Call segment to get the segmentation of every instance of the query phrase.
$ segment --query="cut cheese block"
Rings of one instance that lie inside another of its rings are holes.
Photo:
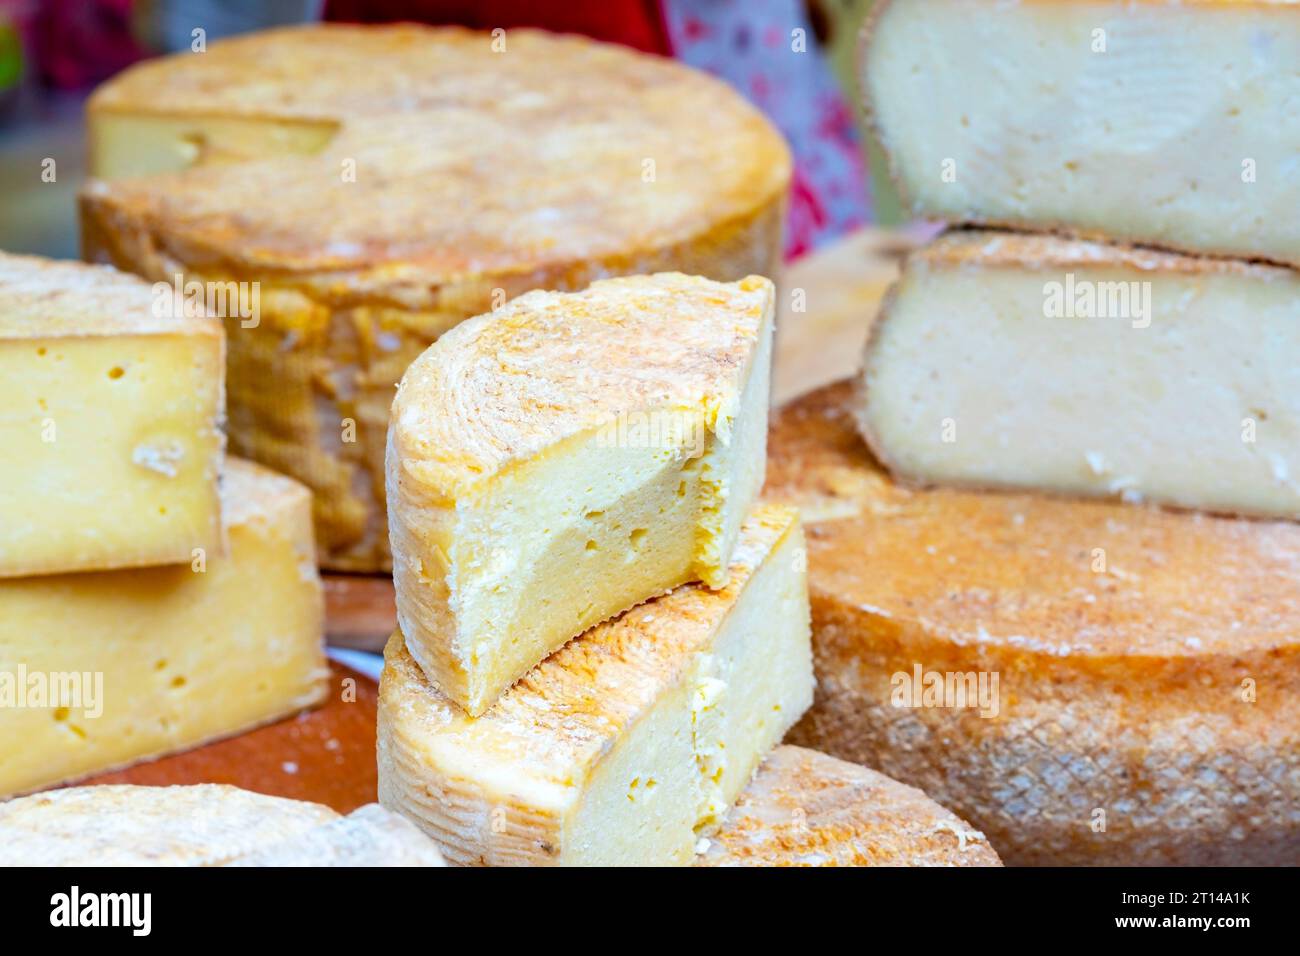
[[[765,866],[999,866],[1001,862],[982,834],[917,790],[864,767],[799,747],[782,745],[769,755],[695,865],[700,866],[752,867]]]
[[[84,253],[160,281],[261,282],[254,317],[228,316],[231,448],[310,484],[315,494],[318,544],[326,567],[359,571],[389,568],[384,492],[384,439],[394,388],[408,364],[445,330],[531,288],[580,289],[599,277],[677,269],[722,280],[777,273],[791,162],[787,146],[765,118],[725,84],[674,62],[591,41],[521,29],[492,34],[406,25],[375,27],[332,25],[278,30],[215,42],[203,54],[184,53],[134,66],[99,89],[87,105],[92,174],[81,204]]]
[[[28,791],[186,748],[263,724],[321,702],[329,678],[322,643],[323,599],[314,561],[309,494],[302,485],[250,463],[229,459],[222,481],[223,509],[229,552],[185,565],[0,581],[0,794]]]
[[[62,789],[0,803],[0,866],[443,866],[434,844],[406,820],[372,803],[343,818],[326,805],[263,795],[224,785],[152,787],[117,785]]]
[[[768,495],[799,504],[808,521],[809,571],[818,690],[815,705],[789,740],[869,766],[920,789],[981,829],[1008,864],[1283,864],[1300,858],[1300,537],[1300,525],[1236,520],[1112,503],[948,490],[912,491],[890,483],[854,431],[849,386],[839,384],[795,403],[778,416],[771,432]]]
[[[447,334],[409,367],[393,404],[388,457],[388,494],[398,620],[409,651],[445,695],[477,717],[543,657],[590,627],[689,580],[722,587],[742,519],[763,483],[772,332],[773,286],[757,276],[728,285],[674,273],[600,281],[581,293],[532,292]]]
[[[108,269],[0,253],[0,440],[5,462],[0,471],[0,577],[190,562],[196,549],[219,554],[222,543],[217,482],[223,456],[224,348],[220,322],[187,312],[173,295],[157,296],[143,280]]]
[[[697,839],[714,828],[760,762],[810,703],[812,686],[802,535],[792,509],[763,506],[746,521],[733,563],[730,583],[719,592],[688,584],[596,627],[540,664],[481,717],[470,717],[430,685],[396,633],[388,645],[378,701],[379,802],[408,816],[433,837],[452,864],[685,865],[693,861]]]
[[[872,331],[865,354],[858,411],[864,435],[883,462],[899,477],[912,482],[1038,488],[1060,493],[1140,499],[1225,513],[1300,518],[1300,274],[1288,269],[1174,255],[1049,237],[976,231],[948,233],[911,257]]]
[[[909,0],[878,4],[862,45],[862,87],[896,181],[914,213],[931,218],[1060,230],[1206,253],[1233,255],[1300,265],[1300,180],[1295,160],[1300,151],[1300,74],[1300,5],[1290,2],[1080,0],[1006,3],[1001,0]]]

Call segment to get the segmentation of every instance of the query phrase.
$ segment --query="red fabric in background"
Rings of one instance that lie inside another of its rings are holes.
[[[75,89],[96,85],[146,55],[132,37],[130,27],[131,0],[42,0],[36,4],[31,33],[35,44],[37,70],[43,82],[56,88]]]
[[[534,26],[557,32],[580,33],[600,40],[623,44],[645,52],[672,55],[666,31],[657,0],[465,0],[327,0],[324,19],[337,21],[371,23],[401,20],[440,24],[456,24],[481,30]]]

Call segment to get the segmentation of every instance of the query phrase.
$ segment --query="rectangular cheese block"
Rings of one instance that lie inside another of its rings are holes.
[[[168,753],[257,726],[321,702],[326,691],[328,674],[322,645],[323,603],[314,557],[309,494],[305,486],[249,463],[230,459],[221,483],[229,552],[193,564],[0,581],[0,795],[32,790]]]
[[[1300,518],[1300,274],[1288,269],[1177,255],[1058,238],[974,231],[950,233],[910,258],[867,343],[856,411],[867,442],[896,475],[910,482],[1032,488],[1077,495],[1113,496],[1218,512]]]
[[[178,313],[174,297],[156,297],[146,282],[105,268],[0,254],[0,442],[6,463],[0,471],[0,577],[191,562],[196,549],[216,555],[222,548],[218,480],[224,448],[221,421],[224,411],[224,337],[219,321]]]
[[[692,862],[699,837],[713,830],[761,760],[811,702],[812,681],[803,539],[794,510],[772,505],[754,510],[742,530],[728,586],[718,591],[688,584],[594,628],[541,663],[481,717],[470,717],[430,684],[406,649],[400,631],[390,640],[380,687],[378,740],[379,802],[410,817],[437,841],[452,864],[685,865]]]
[[[1291,2],[1060,0],[889,0],[879,3],[862,47],[861,84],[893,173],[914,213],[931,218],[1069,231],[1199,252],[1262,258],[1300,266],[1300,108],[1300,5]]]
[[[388,494],[397,612],[408,650],[442,692],[473,715],[480,715],[515,681],[561,645],[603,620],[689,580],[721,588],[741,522],[763,482],[774,298],[772,282],[757,276],[730,284],[670,273],[600,281],[578,294],[531,292],[446,334],[407,369],[393,406],[388,455]]]

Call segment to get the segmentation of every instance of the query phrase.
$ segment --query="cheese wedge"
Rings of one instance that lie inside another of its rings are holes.
[[[470,717],[432,687],[396,633],[387,647],[379,697],[378,754],[380,803],[407,816],[434,838],[451,864],[688,865],[699,837],[714,829],[763,757],[807,707],[812,693],[802,535],[793,510],[766,506],[755,510],[744,526],[727,587],[717,591],[689,584],[596,627],[540,664],[481,717]]]
[[[877,133],[905,199],[915,214],[931,218],[1066,231],[1186,250],[1300,264],[1300,225],[1290,211],[1300,208],[1300,182],[1295,165],[1300,146],[1300,80],[1293,67],[1300,59],[1300,6],[1290,2],[1072,0],[1068,2],[981,0],[888,0],[877,5],[861,46],[860,77]]]
[[[764,116],[725,84],[672,61],[581,38],[521,29],[492,34],[409,25],[361,26],[336,24],[276,30],[213,42],[205,52],[155,59],[126,70],[98,90],[87,105],[92,180],[80,199],[84,254],[157,280],[257,283],[258,301],[253,317],[228,316],[231,450],[297,478],[313,488],[320,559],[329,568],[357,571],[389,570],[383,447],[394,387],[409,363],[447,329],[530,289],[579,289],[604,276],[674,270],[732,281],[750,274],[777,275],[791,159],[786,144]]]
[[[1300,274],[1291,270],[1038,236],[974,231],[950,233],[910,257],[867,343],[857,411],[864,435],[881,460],[904,481],[1005,488],[1025,487],[1078,495],[1113,496],[1237,514],[1300,518]]]
[[[183,749],[260,725],[319,703],[327,691],[328,674],[322,645],[323,601],[313,553],[309,492],[300,484],[245,461],[229,460],[222,481],[223,511],[229,546],[226,556],[210,556],[187,565],[0,581],[0,795],[36,789]]]
[[[798,504],[807,518],[817,700],[789,740],[875,769],[922,790],[982,830],[1007,864],[1209,865],[1294,863],[1300,849],[1300,562],[1300,527],[1292,523],[1233,520],[1112,503],[948,490],[914,491],[892,484],[853,430],[850,388],[842,383],[799,401],[778,415],[770,435],[769,496]]]
[[[320,804],[264,795],[229,786],[207,785],[156,787],[121,785],[61,789],[0,803],[0,866],[442,866],[442,860],[432,842],[407,821],[372,803],[345,817]]]
[[[451,331],[410,366],[393,404],[388,457],[388,494],[398,620],[409,651],[445,695],[473,715],[480,715],[515,681],[554,650],[590,627],[689,580],[722,587],[742,519],[763,483],[774,297],[772,283],[756,276],[728,285],[674,273],[599,281],[580,294],[533,292]]]
[[[109,269],[0,253],[0,445],[5,451],[0,474],[0,577],[190,562],[196,549],[219,554],[222,543],[217,479],[223,458],[224,348],[220,322],[188,314],[174,296],[157,296],[144,281]]]
[[[709,867],[803,866],[1001,866],[1001,862],[982,834],[919,791],[866,768],[800,747],[780,746],[768,756],[695,865]]]

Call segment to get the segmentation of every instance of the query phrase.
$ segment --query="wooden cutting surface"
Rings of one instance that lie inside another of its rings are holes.
[[[888,287],[896,278],[902,257],[918,242],[919,234],[866,228],[853,233],[789,265],[779,283],[776,356],[774,361],[773,402],[779,406],[804,393],[851,375],[856,370],[869,326]],[[328,642],[334,646],[379,652],[396,625],[391,578],[361,575],[325,575]]]
[[[238,736],[84,781],[88,784],[126,783],[152,785],[224,783],[267,794],[321,802],[343,813],[376,799],[375,730],[377,685],[368,677],[333,663],[331,691],[323,707]],[[868,325],[912,240],[900,234],[865,229],[791,265],[782,279],[773,396],[777,404],[854,372]],[[394,598],[390,578],[358,575],[326,575],[327,639],[334,645],[378,652],[395,626]]]

